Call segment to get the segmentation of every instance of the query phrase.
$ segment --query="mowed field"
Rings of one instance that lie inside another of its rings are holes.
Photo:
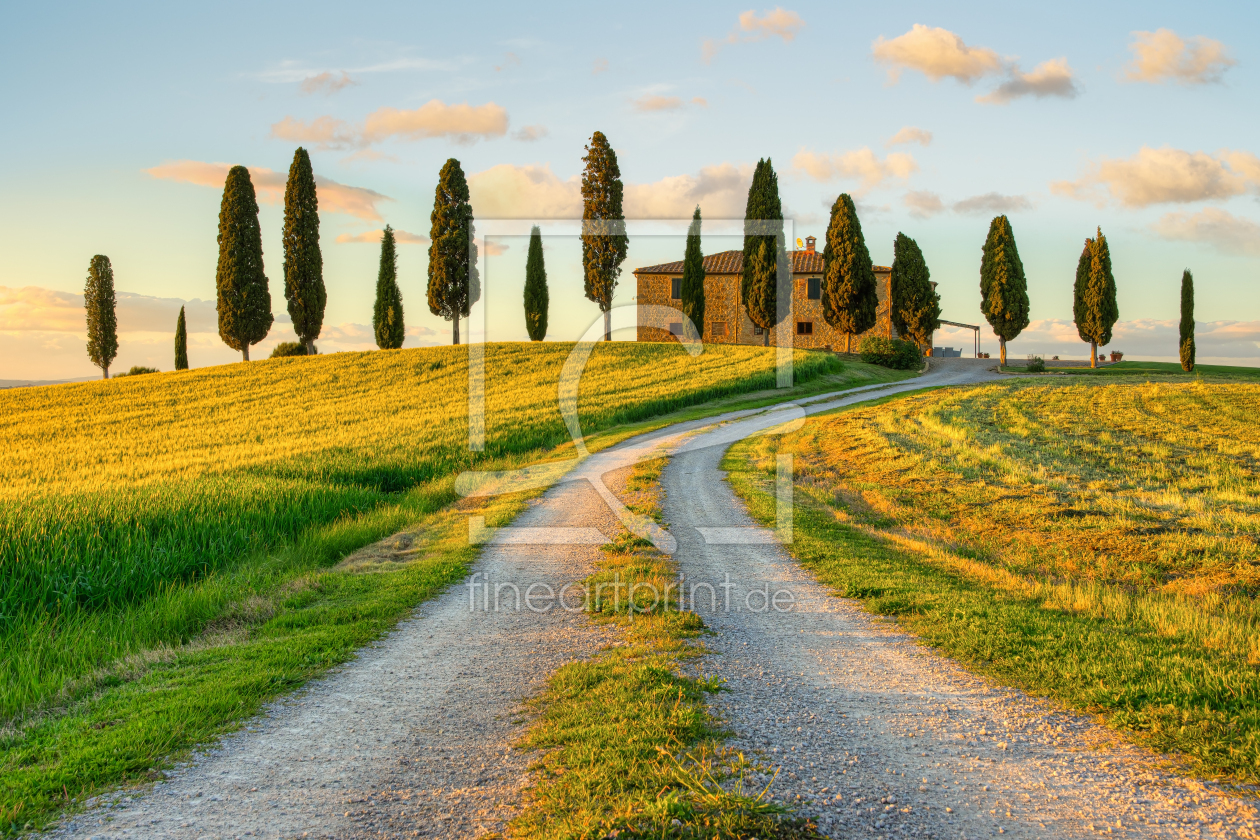
[[[486,349],[486,444],[484,453],[468,452],[467,349],[453,347],[273,360],[190,371],[0,393],[0,433],[7,456],[0,465],[0,773],[0,832],[36,825],[91,790],[148,775],[185,750],[347,657],[461,574],[475,553],[467,544],[467,524],[452,512],[454,475],[467,468],[504,468],[573,454],[557,401],[557,379],[573,344],[489,344]],[[596,347],[582,379],[578,407],[586,435],[716,399],[775,387],[774,350],[712,346],[692,358],[677,344],[613,343]],[[415,543],[371,575],[326,571],[353,550],[411,526]],[[832,355],[797,352],[796,378],[819,387],[851,376]],[[489,503],[488,522],[506,521],[521,507],[521,499]]]
[[[762,519],[774,520],[768,489],[776,451],[795,454],[799,498],[794,554],[844,594],[864,599],[870,611],[894,616],[926,641],[979,670],[1092,713],[1159,750],[1181,754],[1197,772],[1253,782],[1260,778],[1260,475],[1259,384],[1155,383],[1109,379],[1046,384],[1044,380],[931,392],[822,417],[792,435],[740,444],[731,455],[732,481]]]

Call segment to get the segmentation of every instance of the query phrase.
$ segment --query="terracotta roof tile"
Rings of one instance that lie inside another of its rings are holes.
[[[705,256],[703,262],[706,274],[738,274],[742,272],[742,251],[731,250]],[[821,252],[810,253],[803,250],[791,251],[793,274],[821,273],[823,269],[823,256]],[[681,274],[683,270],[683,260],[635,269],[634,274]],[[872,267],[878,272],[890,272],[890,268],[876,265]]]

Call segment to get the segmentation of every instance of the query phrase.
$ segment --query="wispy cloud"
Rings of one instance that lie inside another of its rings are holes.
[[[347,185],[316,175],[318,201],[321,212],[341,213],[368,220],[382,219],[377,204],[392,199],[373,190]],[[214,188],[222,190],[231,164],[183,160],[167,162],[145,170],[151,177]],[[288,174],[261,167],[249,167],[251,177],[259,202],[273,204],[282,203]]]
[[[609,61],[605,58],[598,58],[593,61],[592,72],[593,75],[598,75],[608,70],[609,68]]]
[[[345,121],[329,116],[322,116],[308,122],[302,122],[290,116],[285,117],[271,126],[271,137],[320,149],[342,149],[351,147],[359,143],[355,130]]]
[[[675,96],[645,95],[633,101],[634,110],[642,112],[654,112],[681,109],[683,100]]]
[[[507,52],[503,61],[500,65],[495,66],[494,69],[496,72],[500,72],[507,68],[521,65],[521,58],[512,52]]]
[[[989,94],[977,97],[978,102],[992,104],[1007,104],[1018,97],[1031,96],[1038,98],[1054,97],[1065,98],[1075,98],[1079,93],[1079,89],[1074,79],[1073,73],[1064,58],[1047,60],[1028,73],[1022,73],[1015,65],[1010,68],[1008,79]]]
[[[364,243],[379,244],[382,240],[384,232],[382,228],[354,234],[344,233],[337,236],[335,240],[339,244],[354,243]],[[425,236],[416,234],[400,229],[394,229],[395,242],[402,244],[429,244],[431,240]]]
[[[1232,197],[1260,187],[1260,159],[1248,152],[1224,151],[1211,155],[1201,151],[1192,152],[1169,148],[1154,149],[1144,146],[1132,157],[1126,160],[1104,158],[1089,166],[1084,174],[1074,181],[1057,181],[1050,185],[1052,192],[1105,205],[1109,199],[1127,207],[1141,207],[1163,203],[1183,203]]]
[[[338,75],[330,71],[326,71],[316,75],[308,76],[302,81],[300,90],[303,95],[310,95],[321,91],[326,95],[331,95],[349,86],[358,84],[344,70]]]
[[[1208,207],[1196,213],[1169,212],[1151,226],[1153,231],[1164,239],[1195,242],[1211,246],[1226,254],[1245,256],[1260,256],[1260,224],[1245,218],[1238,217],[1220,208]]]
[[[333,78],[335,74],[347,74],[354,76],[381,73],[421,70],[442,70],[449,71],[457,68],[452,62],[405,56],[348,68],[335,70],[327,67],[313,66],[309,63],[295,60],[284,60],[273,64],[255,75],[264,82],[281,84],[303,82],[307,79],[326,75]]]
[[[724,45],[729,45],[763,40],[772,37],[777,37],[786,42],[791,42],[804,27],[805,23],[798,13],[777,7],[772,11],[765,11],[760,17],[751,9],[740,14],[736,27],[723,39],[707,39],[702,44],[702,58],[707,63],[711,61]]]
[[[859,180],[858,192],[866,192],[891,179],[905,180],[919,168],[912,155],[904,153],[890,153],[882,160],[868,147],[856,150],[837,154],[819,153],[803,149],[792,158],[792,167],[818,181],[830,181],[838,178]]]
[[[1134,40],[1128,47],[1135,57],[1125,68],[1123,79],[1131,82],[1160,83],[1169,81],[1184,84],[1220,83],[1224,72],[1237,63],[1230,55],[1228,49],[1220,42],[1201,35],[1185,40],[1171,30],[1163,28],[1154,31],[1133,31]]]
[[[928,191],[909,191],[903,197],[903,204],[909,208],[910,215],[915,218],[924,219],[940,213],[945,210],[944,202],[938,194]]]
[[[414,141],[423,139],[444,137],[460,144],[469,144],[481,139],[501,137],[507,133],[508,119],[506,110],[493,102],[471,107],[468,103],[448,105],[440,100],[435,99],[416,109],[403,110],[385,106],[367,116],[362,127],[356,128],[343,120],[328,115],[306,122],[287,116],[271,126],[271,136],[293,142],[307,144],[320,149],[343,149],[366,146],[395,138]]]
[[[914,143],[924,146],[929,146],[934,138],[932,132],[910,126],[905,126],[884,144],[887,148]]]
[[[903,196],[903,204],[910,209],[910,214],[916,218],[924,219],[949,210],[961,214],[987,214],[996,215],[1031,209],[1032,203],[1027,197],[1020,195],[1005,195],[993,192],[964,199],[949,205],[936,193],[928,191],[910,191]]]
[[[524,142],[533,142],[548,136],[549,132],[545,126],[539,125],[533,125],[529,126],[524,126],[513,134],[513,139]]]

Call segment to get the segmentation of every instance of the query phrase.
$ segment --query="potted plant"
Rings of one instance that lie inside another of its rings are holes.
[[[1122,351],[1111,351],[1110,355],[1110,359],[1113,363],[1118,362],[1122,360],[1124,355]]]

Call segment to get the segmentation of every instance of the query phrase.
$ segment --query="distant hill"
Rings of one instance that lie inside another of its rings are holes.
[[[101,378],[97,376],[86,377],[58,380],[5,379],[0,379],[0,388],[7,388],[37,386],[61,384],[90,381]]]

